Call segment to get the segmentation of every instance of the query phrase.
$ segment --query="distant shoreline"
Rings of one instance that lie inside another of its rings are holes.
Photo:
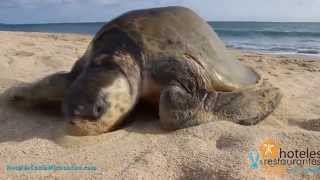
[[[320,23],[314,22],[308,22],[304,23],[296,22],[267,22],[239,21],[238,22],[232,21],[210,21],[208,23],[225,43],[229,47],[242,50],[251,50],[265,53],[280,54],[303,54],[309,56],[320,56]],[[95,35],[98,30],[106,23],[104,22],[83,22],[79,23],[57,23],[35,24],[0,24],[0,31],[28,32],[66,33],[90,35]]]
[[[247,49],[241,49],[227,46],[228,49],[236,53],[237,54],[246,53],[253,54],[268,55],[278,57],[278,56],[282,56],[296,58],[302,58],[306,60],[320,60],[320,54],[312,54],[296,53],[278,52],[272,52],[262,51]],[[55,34],[59,36],[63,35],[72,36],[82,36],[85,38],[92,38],[95,36],[90,34],[73,33],[45,32],[33,32],[15,31],[0,31],[1,34],[1,32],[6,33],[31,33],[37,35],[35,34],[51,35],[49,34],[55,35]]]
[[[291,24],[298,23],[307,23],[316,24],[320,23],[319,21],[206,21],[209,23],[293,23]],[[0,25],[14,26],[25,25],[39,25],[62,24],[89,24],[102,23],[106,23],[110,21],[98,21],[96,22],[57,22],[39,23],[15,23],[11,24],[7,23],[0,23]]]

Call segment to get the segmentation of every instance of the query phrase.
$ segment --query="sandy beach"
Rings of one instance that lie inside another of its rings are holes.
[[[92,137],[75,137],[64,135],[62,131],[66,123],[61,114],[42,112],[36,109],[17,109],[8,105],[4,92],[9,88],[23,82],[31,82],[59,71],[68,71],[76,60],[84,53],[92,37],[88,35],[10,32],[0,32],[0,179],[139,179],[320,179],[320,171],[312,173],[292,173],[284,172],[282,167],[265,168],[261,166],[257,169],[250,168],[250,161],[248,153],[258,149],[267,141],[272,140],[274,144],[288,151],[306,149],[320,151],[320,57],[284,55],[275,55],[235,50],[230,50],[245,64],[252,67],[276,87],[280,88],[283,95],[281,103],[274,113],[256,126],[244,126],[224,121],[214,122],[173,132],[166,132],[161,129],[155,114],[151,113],[138,112],[130,117],[135,121],[120,129],[110,133]],[[97,170],[86,171],[66,170],[28,171],[10,170],[7,166],[24,165],[46,165],[50,164],[71,165],[91,165]]]

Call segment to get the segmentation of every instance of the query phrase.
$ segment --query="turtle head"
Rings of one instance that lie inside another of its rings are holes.
[[[107,63],[99,64],[93,64],[88,66],[85,71],[81,73],[71,86],[66,94],[63,109],[65,116],[70,123],[68,130],[69,129],[72,135],[77,135],[81,136],[90,135],[96,135],[111,131],[121,122],[131,107],[130,85],[128,80],[124,74],[114,62],[108,61]]]

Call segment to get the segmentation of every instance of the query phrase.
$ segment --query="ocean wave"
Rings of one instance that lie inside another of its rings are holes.
[[[266,48],[263,50],[270,51],[285,52],[295,52],[300,51],[294,48],[284,47],[272,47],[270,48]]]
[[[279,31],[261,30],[235,30],[219,29],[214,30],[220,35],[223,36],[233,36],[242,37],[255,36],[262,37],[260,36],[277,37],[315,37],[320,38],[320,32],[309,32],[291,31]]]
[[[243,44],[227,44],[227,47],[231,48],[240,49],[252,50],[257,51],[273,53],[290,53],[312,55],[320,55],[320,49],[303,49],[291,47],[267,47],[259,45],[250,45],[250,46]]]
[[[320,39],[317,40],[313,39],[300,39],[299,42],[305,43],[303,42],[308,43],[320,43]]]
[[[320,54],[320,52],[317,50],[298,50],[297,53],[302,54]]]

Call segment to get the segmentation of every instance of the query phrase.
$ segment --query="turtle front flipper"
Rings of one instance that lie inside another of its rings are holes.
[[[273,87],[257,88],[247,89],[239,91],[229,92],[211,92],[204,90],[191,94],[186,91],[183,87],[176,85],[178,86],[170,86],[163,90],[160,100],[160,107],[159,111],[161,124],[167,129],[174,130],[199,125],[205,123],[222,120],[229,121],[244,125],[252,125],[256,124],[265,118],[271,113],[272,113],[279,103],[282,97],[279,89]]]
[[[220,92],[215,95],[209,93],[204,103],[205,103],[206,109],[210,110],[211,112],[224,120],[231,121],[243,125],[254,125],[265,119],[268,115],[272,113],[281,101],[282,95],[279,89],[274,87],[264,87],[260,88],[247,89],[233,92]]]
[[[29,106],[46,104],[55,103],[61,103],[64,97],[65,92],[72,82],[71,78],[69,77],[69,73],[63,72],[58,72],[60,73],[53,74],[33,83],[22,83],[17,86],[8,89],[5,93],[9,101],[14,104],[18,104],[22,103],[25,105]]]

